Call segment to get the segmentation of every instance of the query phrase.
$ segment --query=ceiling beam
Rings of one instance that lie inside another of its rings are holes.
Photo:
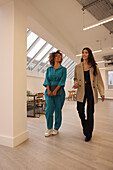
[[[84,6],[83,7],[82,9],[83,11],[88,8],[100,2],[100,1],[104,1],[102,0],[95,0],[95,1],[88,4]]]
[[[27,52],[27,54],[30,53],[30,52],[35,46],[39,41],[41,38],[39,36],[32,44],[28,49]]]
[[[32,71],[38,67],[41,63],[47,56],[54,48],[55,47],[51,47],[49,50],[49,52],[48,50],[44,56],[43,56],[39,62],[37,62],[37,64],[33,67]]]
[[[71,59],[67,57],[68,58],[64,61],[63,65],[65,65],[65,62],[66,64],[68,60],[69,60]]]
[[[32,57],[30,61],[27,65],[27,69],[29,66],[37,57],[44,49],[44,47],[45,49],[48,44],[47,41],[36,54],[35,54],[33,58]]]
[[[66,68],[69,69],[69,67],[73,65],[75,62],[74,61]]]
[[[65,65],[66,69],[72,62],[73,64],[73,60],[69,59],[71,60]]]
[[[62,63],[63,66],[64,62],[68,59],[67,55],[63,60]]]
[[[31,31],[29,29],[27,32],[27,38],[31,33]]]
[[[70,67],[69,69],[68,67],[68,72],[73,68],[75,68],[76,63],[75,63],[71,66]]]
[[[73,69],[69,72],[68,73],[67,75],[69,76],[71,73],[74,73],[74,69]]]
[[[45,62],[45,64],[37,71],[39,72],[43,69],[45,68],[49,61]]]

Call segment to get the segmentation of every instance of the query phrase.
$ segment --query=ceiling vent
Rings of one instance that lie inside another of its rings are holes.
[[[113,66],[113,55],[109,55],[107,56],[103,56],[103,60],[105,61],[105,67],[112,66]]]

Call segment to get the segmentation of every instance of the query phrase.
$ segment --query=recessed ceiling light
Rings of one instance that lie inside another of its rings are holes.
[[[83,30],[87,30],[98,26],[104,24],[108,22],[113,21],[113,14],[112,16],[97,22],[97,23],[90,26],[88,26],[84,28],[83,29]]]
[[[98,63],[104,63],[106,61],[97,61],[99,62],[95,62]]]
[[[102,50],[95,50],[97,51],[92,51],[93,55],[95,53],[102,52]],[[82,56],[82,54],[78,54],[75,56]]]

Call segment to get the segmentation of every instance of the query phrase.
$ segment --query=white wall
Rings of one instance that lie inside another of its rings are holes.
[[[14,23],[13,12],[14,8],[13,7],[13,3],[10,3],[6,5],[1,7],[0,8],[0,23],[1,21],[0,28],[0,35],[1,39],[0,44],[0,58],[1,62],[0,73],[0,88],[1,92],[0,105],[0,139],[2,142],[2,136],[13,136],[13,94],[13,66],[13,27]],[[7,125],[7,128],[4,127],[4,125]],[[3,104],[7,103],[6,104],[6,105]]]
[[[103,82],[104,80],[105,90],[105,98],[109,99],[113,99],[113,89],[108,89],[108,71],[109,71],[113,70],[113,67],[109,67],[101,69],[100,70],[102,76]]]
[[[33,93],[45,92],[43,91],[45,91],[45,87],[43,87],[43,83],[45,78],[44,79],[44,74],[35,72],[32,72],[28,70],[27,73],[27,90],[29,90]],[[66,81],[65,92],[66,90],[66,98],[68,95],[68,90],[71,90],[72,88],[73,81],[68,79]]]
[[[1,92],[0,105],[0,144],[12,147],[16,146],[21,143],[27,139],[28,139],[27,123],[26,98],[26,55],[27,41],[26,43],[27,37],[27,32],[26,34],[27,26],[27,18],[23,13],[21,10],[20,11],[14,2],[15,1],[11,1],[7,3],[6,3],[1,6],[0,7],[0,23],[1,21],[0,30],[0,39],[1,37],[0,46],[0,59],[1,63],[0,72],[0,88]]]

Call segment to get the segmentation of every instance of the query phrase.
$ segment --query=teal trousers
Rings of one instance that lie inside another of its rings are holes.
[[[65,93],[64,89],[61,89],[61,95],[53,96],[48,96],[47,94],[47,90],[46,88],[45,94],[45,98],[46,104],[45,113],[47,124],[47,129],[52,129],[53,127],[53,114],[55,110],[55,120],[54,129],[57,130],[60,128],[62,120],[62,109],[65,99]]]

